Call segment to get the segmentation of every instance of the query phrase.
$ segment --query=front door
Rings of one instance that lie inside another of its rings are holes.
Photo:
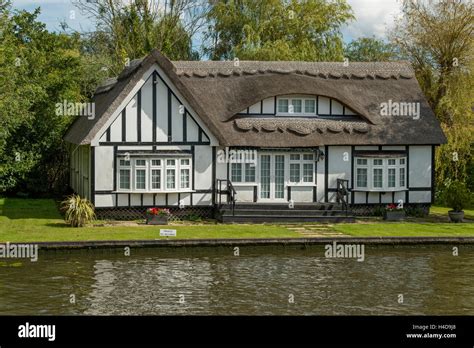
[[[259,201],[286,201],[285,180],[285,156],[282,154],[261,154],[259,157]]]

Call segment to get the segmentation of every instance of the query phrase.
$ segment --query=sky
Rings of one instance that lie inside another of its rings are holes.
[[[342,31],[344,37],[344,41],[349,42],[360,37],[370,37],[374,36],[381,39],[386,39],[387,29],[393,27],[394,18],[400,15],[400,4],[401,0],[347,0],[354,12],[356,20],[343,28]],[[19,9],[24,9],[31,11],[39,6],[42,10],[39,20],[46,23],[48,30],[60,30],[60,23],[64,21],[73,29],[80,31],[91,31],[95,28],[93,21],[83,14],[73,5],[71,0],[13,0],[13,7]]]

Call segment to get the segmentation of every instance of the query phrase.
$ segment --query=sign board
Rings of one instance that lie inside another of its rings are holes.
[[[175,237],[177,235],[177,231],[176,230],[168,229],[160,229],[160,236],[173,236]]]

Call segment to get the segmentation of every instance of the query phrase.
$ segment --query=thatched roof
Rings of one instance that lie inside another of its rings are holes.
[[[410,65],[406,62],[350,63],[347,67],[342,63],[234,61],[181,61],[171,62],[156,50],[144,59],[133,61],[116,80],[110,80],[98,88],[94,100],[96,104],[96,117],[93,121],[81,116],[70,128],[65,137],[67,141],[78,144],[86,144],[90,142],[106,121],[152,64],[157,63],[221,144],[227,146],[309,147],[323,145],[441,144],[447,141],[421,90]],[[331,120],[315,118],[276,117],[258,118],[241,118],[236,114],[265,98],[289,94],[308,94],[330,97],[348,106],[358,114],[358,118]],[[421,118],[417,120],[406,116],[380,116],[380,105],[390,100],[397,102],[419,102]]]

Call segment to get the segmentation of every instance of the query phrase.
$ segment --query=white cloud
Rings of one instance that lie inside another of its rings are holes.
[[[345,41],[349,41],[362,37],[370,37],[374,36],[380,39],[386,39],[387,34],[387,30],[394,26],[394,19],[400,15],[401,0],[347,0],[348,4],[352,7],[356,19],[342,29]]]

